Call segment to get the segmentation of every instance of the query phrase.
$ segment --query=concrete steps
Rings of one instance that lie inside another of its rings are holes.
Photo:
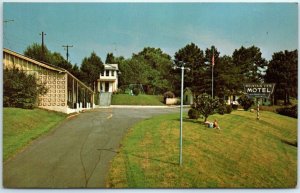
[[[111,99],[112,93],[108,92],[102,92],[104,93],[100,93],[100,106],[110,106],[111,104]]]

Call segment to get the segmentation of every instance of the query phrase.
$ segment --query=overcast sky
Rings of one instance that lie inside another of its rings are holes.
[[[3,3],[3,20],[15,20],[3,23],[3,46],[19,53],[23,53],[26,47],[34,42],[41,43],[41,38],[40,34],[43,30],[46,34],[45,39],[45,45],[52,51],[57,51],[65,57],[66,52],[62,46],[67,44],[75,46],[70,49],[70,61],[80,65],[84,57],[89,56],[92,51],[96,52],[104,63],[107,52],[112,52],[118,56],[131,57],[132,53],[137,53],[147,46],[159,48],[173,57],[175,52],[192,42],[196,44],[203,50],[214,44],[222,55],[231,55],[234,50],[243,46],[247,47],[252,45],[259,46],[265,59],[270,59],[273,53],[282,50],[293,50],[298,48],[298,5],[294,3]]]

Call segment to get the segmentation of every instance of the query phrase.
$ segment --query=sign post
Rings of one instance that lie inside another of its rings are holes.
[[[275,84],[263,84],[247,83],[249,84],[244,84],[244,90],[250,98],[252,97],[256,97],[257,99],[257,120],[261,119],[260,118],[259,109],[260,101],[259,103],[259,98],[270,98],[270,97],[274,90]]]

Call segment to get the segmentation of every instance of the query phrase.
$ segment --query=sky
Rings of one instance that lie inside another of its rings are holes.
[[[298,48],[298,3],[292,3],[174,3],[3,3],[3,21],[14,20],[9,22],[3,22],[3,47],[23,54],[26,47],[34,43],[41,43],[41,31],[45,32],[45,44],[49,50],[61,53],[65,58],[66,52],[62,45],[74,45],[69,50],[69,60],[74,64],[80,65],[84,57],[88,57],[94,50],[104,63],[107,53],[111,52],[116,56],[132,57],[132,53],[138,53],[145,47],[151,47],[160,48],[172,57],[180,49],[193,41],[202,51],[214,45],[219,50],[221,55],[232,55],[233,51],[243,46],[248,47],[254,45],[260,48],[264,58],[270,60],[274,52],[286,50],[293,50]]]

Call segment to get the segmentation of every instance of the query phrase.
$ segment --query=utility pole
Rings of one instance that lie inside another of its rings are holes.
[[[44,42],[44,36],[47,34],[43,32],[40,34],[38,35],[42,35],[42,52],[43,56],[42,57],[44,61],[45,59],[45,55]]]
[[[68,52],[69,48],[69,47],[73,47],[73,45],[63,45],[62,47],[66,48],[67,52],[66,55],[67,61],[68,63],[69,54],[69,50]]]

